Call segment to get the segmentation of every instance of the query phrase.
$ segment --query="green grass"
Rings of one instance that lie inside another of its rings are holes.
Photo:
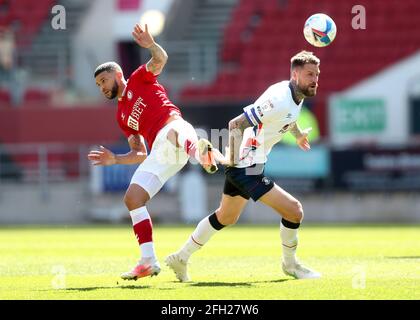
[[[178,283],[169,269],[162,263],[162,271],[158,277],[141,279],[135,282],[125,282],[119,279],[119,274],[131,268],[138,258],[139,250],[129,225],[125,226],[67,227],[0,227],[0,299],[214,299],[249,299],[253,300],[280,299],[420,299],[420,226],[396,226],[392,225],[344,226],[329,225],[319,226],[303,225],[300,231],[298,255],[301,261],[322,273],[324,278],[316,280],[294,280],[282,273],[280,265],[281,250],[278,227],[274,225],[266,226],[236,226],[221,231],[201,250],[190,259],[190,274],[194,283]],[[154,233],[157,252],[161,263],[166,255],[178,249],[193,230],[194,226],[156,226]]]

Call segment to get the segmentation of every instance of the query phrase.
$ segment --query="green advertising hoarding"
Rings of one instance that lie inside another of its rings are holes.
[[[384,132],[386,128],[387,116],[385,101],[382,99],[349,99],[341,98],[335,100],[332,107],[332,116],[329,121],[332,121],[332,127],[336,133],[345,134],[356,134],[367,133],[372,134]]]

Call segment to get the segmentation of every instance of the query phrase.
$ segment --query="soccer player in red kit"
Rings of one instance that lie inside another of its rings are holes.
[[[91,150],[87,157],[96,165],[133,164],[140,164],[133,176],[125,196],[124,201],[130,213],[135,234],[141,249],[141,258],[133,270],[121,275],[122,279],[133,280],[143,277],[157,275],[160,271],[160,266],[155,254],[152,233],[152,222],[145,204],[158,192],[169,178],[174,175],[184,167],[190,156],[194,157],[208,173],[214,173],[217,169],[210,142],[204,139],[198,140],[194,127],[183,119],[179,108],[170,101],[163,86],[157,82],[157,77],[161,72],[168,58],[167,54],[164,49],[155,42],[146,25],[144,31],[137,23],[132,33],[134,39],[139,46],[149,49],[152,57],[146,64],[141,65],[126,81],[121,68],[116,62],[109,62],[99,65],[96,69],[94,75],[96,83],[105,97],[109,99],[118,98],[117,122],[126,136],[131,150],[126,154],[115,154],[102,146],[97,150]],[[144,140],[148,144],[150,151],[148,155]]]

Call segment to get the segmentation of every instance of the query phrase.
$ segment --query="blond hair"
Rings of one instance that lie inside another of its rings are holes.
[[[302,50],[291,58],[291,68],[292,70],[297,67],[302,67],[306,64],[313,64],[319,66],[320,62],[320,59],[313,54],[314,53],[308,51]]]

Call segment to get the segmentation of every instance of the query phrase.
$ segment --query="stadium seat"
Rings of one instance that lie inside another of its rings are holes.
[[[25,91],[24,98],[24,104],[27,105],[39,105],[44,106],[49,104],[51,96],[50,92],[44,90],[33,88],[29,88]]]
[[[9,91],[4,89],[0,89],[0,107],[7,107],[11,105],[11,96]]]

